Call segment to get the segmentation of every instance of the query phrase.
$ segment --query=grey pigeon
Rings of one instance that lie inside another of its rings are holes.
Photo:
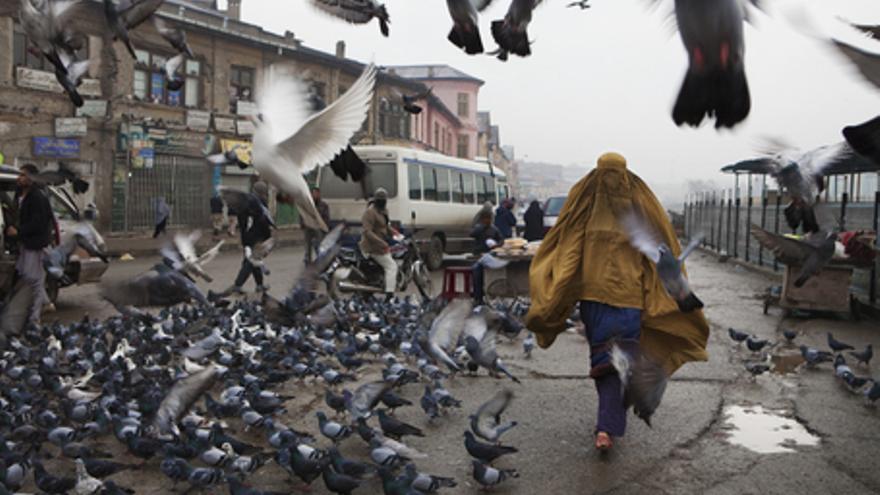
[[[112,0],[104,0],[104,14],[114,40],[122,41],[132,57],[136,58],[135,50],[130,37],[129,31],[140,25],[151,17],[164,2],[164,0],[120,0],[118,5]]]
[[[447,38],[451,42],[458,47],[464,50],[467,54],[472,55],[482,53],[484,50],[479,30],[479,26],[478,11],[482,11],[490,4],[492,0],[446,0],[447,6],[451,17],[453,21],[453,26]]]
[[[368,418],[372,415],[372,411],[380,401],[383,394],[391,388],[391,384],[384,381],[377,381],[364,384],[357,388],[353,394],[347,390],[343,391],[343,395],[346,408],[351,415],[353,419],[364,418]]]
[[[195,56],[187,42],[186,32],[181,29],[175,28],[167,24],[161,17],[155,16],[152,17],[154,25],[162,37],[180,54],[186,55],[190,58],[194,58]]]
[[[868,344],[863,351],[855,352],[855,351],[848,353],[852,356],[856,358],[858,363],[862,363],[869,366],[871,361],[873,357],[873,349],[872,344]]]
[[[353,430],[349,427],[327,419],[326,415],[319,410],[316,414],[319,421],[319,427],[322,434],[329,439],[336,443],[348,437],[352,434]]]
[[[616,342],[612,344],[611,361],[621,379],[624,397],[624,407],[633,407],[633,412],[649,426],[652,426],[651,418],[661,402],[670,377],[661,364],[641,350],[640,346]]]
[[[806,346],[801,344],[800,349],[801,354],[805,361],[808,367],[813,367],[823,362],[833,362],[834,358],[831,353]]]
[[[427,351],[436,362],[444,364],[452,370],[460,371],[460,365],[447,354],[454,349],[463,330],[465,320],[469,317],[473,309],[473,303],[468,299],[456,299],[448,304],[433,321],[428,337],[428,347]]]
[[[745,0],[720,0],[709,2],[702,0],[675,0],[675,13],[679,32],[688,55],[689,67],[672,112],[675,125],[699,126],[706,116],[715,116],[715,128],[732,127],[746,118],[750,112],[751,102],[744,64],[744,46],[743,25],[746,18]]]
[[[516,448],[509,446],[483,443],[478,441],[470,431],[465,431],[464,435],[465,439],[465,446],[467,451],[473,458],[478,459],[483,462],[490,463],[502,456],[518,452]]]
[[[386,37],[389,36],[389,29],[390,17],[384,4],[381,4],[375,0],[311,0],[312,4],[319,9],[333,16],[354,24],[365,24],[369,22],[375,17],[378,21],[382,35]]]
[[[216,365],[210,365],[203,370],[179,381],[171,388],[160,404],[154,423],[159,434],[166,435],[171,434],[177,437],[180,433],[176,423],[183,418],[199,398],[212,387],[220,372]]]
[[[631,212],[622,218],[622,225],[627,234],[632,245],[655,263],[660,281],[667,292],[676,302],[681,312],[688,312],[702,308],[703,304],[692,291],[683,272],[683,265],[686,258],[699,244],[702,240],[701,236],[695,237],[681,253],[677,258],[665,243],[659,241],[654,229],[648,225],[646,220],[635,212]]]
[[[542,0],[511,0],[509,8],[503,20],[492,21],[491,29],[494,40],[499,45],[498,58],[505,61],[509,52],[525,58],[531,54],[527,30],[532,18],[532,11]]]
[[[458,485],[453,478],[443,477],[420,473],[414,464],[410,463],[405,466],[405,471],[404,478],[409,482],[411,487],[421,493],[430,494],[437,492],[441,488],[453,488]]]
[[[508,479],[513,478],[519,478],[518,472],[513,469],[497,469],[476,460],[472,460],[473,472],[473,478],[481,485],[486,488],[496,486]]]
[[[869,159],[875,164],[880,165],[880,116],[879,116],[860,124],[847,126],[841,131],[850,147],[859,154]]]
[[[831,332],[827,332],[827,342],[829,347],[835,352],[841,352],[847,350],[854,350],[854,347],[848,344],[843,342],[836,339]]]
[[[801,268],[794,283],[795,287],[801,287],[813,276],[820,272],[824,266],[830,262],[834,255],[837,234],[833,232],[812,234],[803,241],[772,233],[753,225],[750,231],[763,247],[771,251],[777,259],[788,265],[799,265]]]
[[[500,391],[492,398],[479,407],[476,414],[470,416],[470,427],[474,434],[490,442],[498,442],[500,438],[504,433],[517,425],[515,421],[504,424],[501,423],[501,416],[507,408],[513,398],[513,392],[509,390],[505,389]]]

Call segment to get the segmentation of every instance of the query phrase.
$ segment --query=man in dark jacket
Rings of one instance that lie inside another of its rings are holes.
[[[239,294],[243,292],[242,287],[253,274],[257,292],[264,292],[269,289],[268,285],[264,285],[264,275],[263,268],[254,264],[248,256],[272,238],[272,230],[271,220],[267,215],[266,207],[268,200],[268,185],[261,181],[254,184],[251,199],[252,204],[243,211],[237,211],[238,217],[238,226],[240,231],[242,248],[245,252],[241,267],[232,287],[226,290],[223,295],[234,293]]]
[[[17,196],[18,206],[18,227],[9,226],[5,235],[17,238],[19,247],[19,254],[16,266],[18,276],[34,295],[28,322],[38,324],[44,304],[50,303],[45,288],[45,273],[43,267],[44,250],[50,245],[54,219],[49,201],[45,194],[34,182],[32,176],[39,172],[33,164],[27,164],[21,167],[17,182],[18,188]]]
[[[510,199],[505,199],[497,209],[494,222],[495,226],[500,232],[504,239],[512,238],[514,235],[514,228],[516,227],[517,221],[515,216],[512,210],[514,206],[514,202]]]
[[[482,256],[487,254],[495,247],[503,243],[503,237],[501,233],[493,224],[493,220],[491,210],[488,211],[482,210],[478,217],[478,221],[474,226],[470,236],[475,240],[474,250],[474,254],[481,257],[472,267],[473,281],[473,298],[476,306],[484,304],[484,291],[485,267],[482,261]]]
[[[537,200],[533,200],[524,215],[525,231],[524,236],[527,241],[531,242],[543,239],[544,235],[544,213],[538,201]]]

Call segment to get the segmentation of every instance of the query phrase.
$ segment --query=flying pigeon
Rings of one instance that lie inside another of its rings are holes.
[[[701,235],[694,238],[678,257],[674,256],[669,246],[664,243],[657,241],[657,237],[652,228],[646,224],[646,220],[634,213],[630,213],[622,218],[622,225],[627,234],[632,245],[655,263],[660,280],[667,293],[676,301],[680,311],[687,312],[702,308],[703,304],[691,290],[683,272],[683,264],[688,255],[697,247],[702,239]]]
[[[381,4],[375,0],[311,0],[312,5],[325,12],[333,16],[353,24],[365,24],[369,22],[374,18],[378,20],[382,36],[389,37],[389,29],[390,17],[384,4]]]
[[[295,79],[271,72],[266,76],[262,89],[256,94],[260,114],[254,139],[253,155],[254,165],[259,174],[294,200],[306,226],[326,232],[328,228],[318,213],[310,193],[309,187],[303,175],[316,167],[330,162],[335,156],[348,147],[350,139],[361,127],[371,103],[376,73],[375,67],[370,64],[347,92],[320,112],[311,115],[306,86]]]
[[[499,46],[498,57],[502,60],[507,60],[507,53],[513,53],[524,58],[531,54],[527,30],[532,18],[532,11],[542,0],[512,0],[507,13],[504,19],[493,21],[491,25],[491,29],[494,40]]]
[[[123,42],[132,57],[136,58],[135,50],[130,37],[129,31],[142,24],[152,16],[164,2],[164,0],[120,0],[118,5],[112,0],[104,0],[104,15],[113,37],[114,41],[119,40]]]
[[[800,265],[801,269],[794,283],[795,287],[802,287],[811,277],[820,272],[823,268],[834,256],[837,234],[832,232],[823,234],[819,233],[812,234],[804,240],[799,240],[766,231],[753,224],[751,230],[752,234],[764,248],[772,252],[777,259],[788,265]]]
[[[490,4],[492,0],[446,0],[447,6],[451,17],[453,21],[453,26],[448,36],[448,40],[458,47],[464,50],[467,54],[472,55],[482,53],[484,49],[480,35],[479,26],[478,12],[482,11]]]
[[[516,421],[510,422],[506,424],[501,424],[501,416],[509,405],[513,397],[513,392],[506,389],[498,392],[495,396],[480,407],[475,415],[470,415],[470,426],[474,434],[490,442],[498,442],[502,434],[503,434],[517,425]]]

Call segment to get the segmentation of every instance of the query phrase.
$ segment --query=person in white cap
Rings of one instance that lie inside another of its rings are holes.
[[[386,208],[387,198],[387,191],[383,188],[378,188],[375,192],[371,201],[362,217],[362,234],[359,246],[363,254],[377,262],[385,271],[385,292],[387,297],[392,297],[396,289],[398,267],[391,254],[388,240],[393,236],[394,232],[390,225]]]

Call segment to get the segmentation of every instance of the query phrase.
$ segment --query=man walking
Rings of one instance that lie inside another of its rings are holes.
[[[26,283],[33,294],[33,300],[28,322],[35,324],[39,323],[43,305],[50,303],[45,288],[45,276],[43,261],[45,250],[50,244],[54,218],[48,199],[41,189],[35,184],[31,177],[39,172],[33,164],[26,164],[20,168],[20,174],[17,180],[18,227],[11,226],[7,228],[6,236],[18,238],[19,254],[16,265],[16,271],[21,280]]]
[[[387,197],[387,191],[383,188],[378,188],[375,192],[373,198],[362,217],[362,234],[359,246],[364,256],[371,258],[379,264],[384,270],[385,291],[386,298],[390,299],[396,290],[398,267],[390,252],[389,240],[393,235],[393,231],[389,224],[388,213],[386,209]]]
[[[497,209],[494,222],[495,226],[500,232],[504,239],[508,239],[514,237],[514,232],[517,222],[516,218],[512,210],[514,207],[514,203],[512,199],[505,199]]]
[[[311,263],[313,258],[313,252],[316,257],[320,243],[323,238],[323,234],[320,230],[307,227],[300,216],[300,227],[304,230],[306,249],[304,260],[306,264]],[[316,186],[311,189],[312,198],[320,216],[326,225],[330,226],[330,214],[329,205],[321,199],[321,193],[319,188]]]

